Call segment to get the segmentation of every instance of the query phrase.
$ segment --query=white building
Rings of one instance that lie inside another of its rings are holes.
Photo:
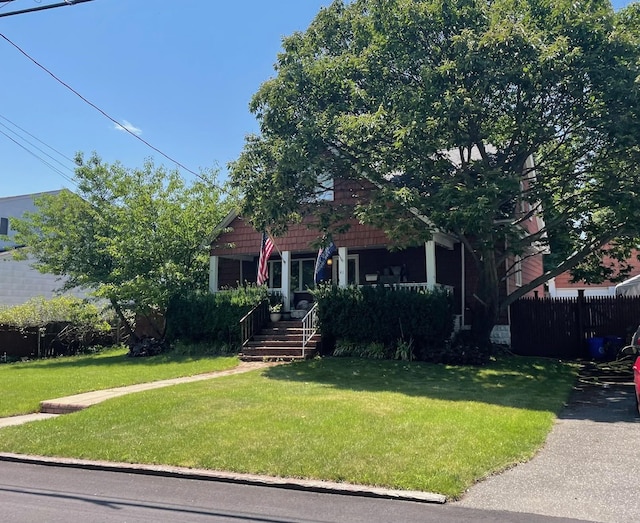
[[[51,298],[59,294],[58,290],[64,285],[65,279],[52,274],[44,274],[31,267],[33,260],[15,260],[11,251],[6,249],[16,246],[10,241],[0,241],[0,307],[18,305],[26,302],[31,298],[42,296],[47,299]],[[10,218],[21,218],[25,212],[32,212],[36,210],[34,198],[46,194],[56,195],[61,191],[48,192],[0,198],[0,235],[14,236],[15,232],[10,229]],[[85,292],[78,290],[67,293],[83,298],[87,296]]]

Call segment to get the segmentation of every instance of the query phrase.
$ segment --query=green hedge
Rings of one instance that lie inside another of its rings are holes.
[[[434,361],[436,357],[449,342],[453,329],[453,307],[452,296],[445,291],[418,292],[382,287],[357,287],[339,288],[332,286],[324,286],[314,292],[317,300],[320,326],[323,337],[331,341],[339,341],[357,345],[374,343],[383,344],[389,354],[395,354],[399,344],[411,342],[415,359],[429,361]]]
[[[167,314],[167,322],[166,339],[171,342],[178,340],[189,343],[214,342],[224,343],[233,346],[239,346],[240,338],[239,322],[245,314],[267,297],[266,287],[248,286],[247,287],[223,291],[213,294],[209,293],[193,294],[177,297],[171,300]]]
[[[34,297],[23,304],[9,307],[0,307],[0,325],[17,328],[23,328],[44,327],[53,323],[69,323],[80,328],[100,332],[108,332],[111,327],[104,314],[97,306],[79,298],[71,296],[60,296],[48,300],[42,297]]]

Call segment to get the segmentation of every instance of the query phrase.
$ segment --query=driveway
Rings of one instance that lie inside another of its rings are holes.
[[[640,476],[640,418],[636,415],[632,383],[612,376],[590,376],[580,381],[567,406],[559,416],[543,449],[530,461],[484,481],[472,487],[456,505],[473,508],[513,511],[610,523],[626,523],[640,520],[640,497],[638,487]]]

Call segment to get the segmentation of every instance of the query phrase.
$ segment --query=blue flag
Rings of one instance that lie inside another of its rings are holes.
[[[332,257],[337,251],[337,247],[332,240],[329,245],[319,250],[314,273],[314,280],[317,285],[321,280],[322,282],[324,269],[326,267],[328,259]]]

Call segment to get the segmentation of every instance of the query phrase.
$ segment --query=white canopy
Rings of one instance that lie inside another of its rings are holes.
[[[615,288],[615,296],[640,296],[640,275],[637,275],[616,285]]]

